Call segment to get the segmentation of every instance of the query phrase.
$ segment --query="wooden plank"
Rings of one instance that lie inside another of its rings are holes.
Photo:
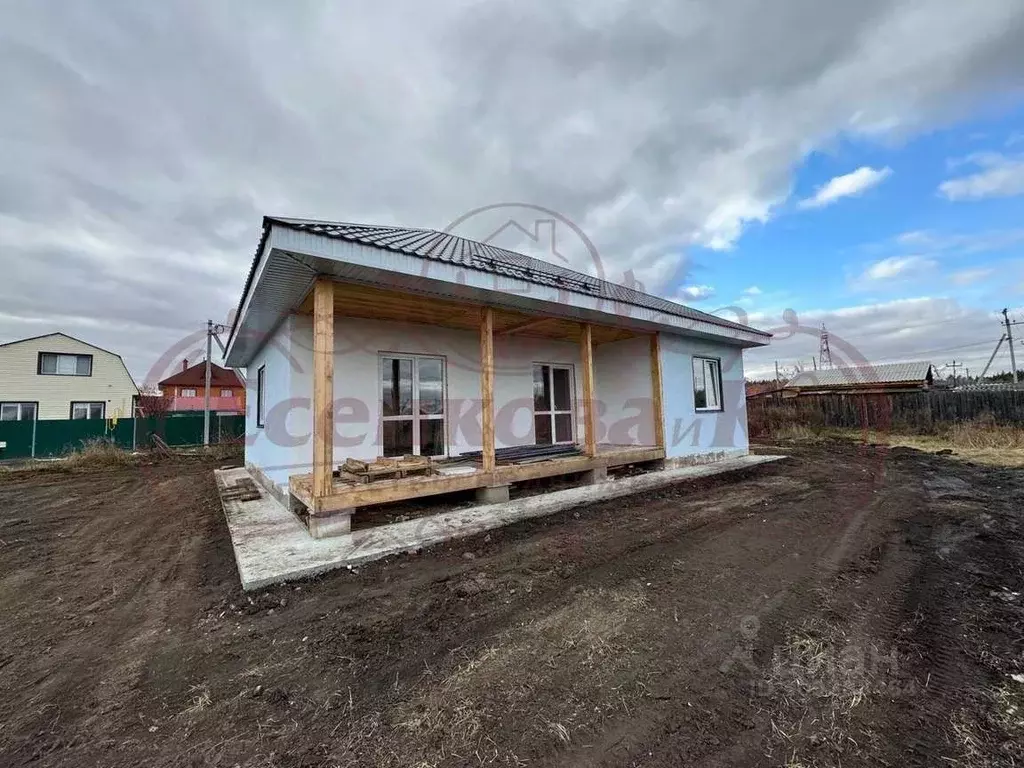
[[[334,321],[334,284],[330,279],[322,278],[316,281],[314,288],[313,387],[313,477],[312,496],[317,499],[327,496],[332,492],[333,443],[334,423],[333,413]]]
[[[543,317],[541,318],[534,318],[505,328],[499,331],[497,335],[510,335],[537,328],[539,326],[549,322],[553,319],[549,317]]]
[[[665,439],[662,385],[662,375],[660,353],[660,338],[658,332],[650,335],[650,361],[652,396],[652,415],[654,422],[654,430],[655,446],[665,449]]]
[[[477,331],[479,327],[481,305],[477,303],[422,294],[411,291],[387,289],[355,283],[335,281],[335,315]],[[536,338],[548,338],[575,341],[580,337],[579,323],[573,320],[548,316],[542,318],[511,309],[494,308],[494,326],[496,335],[518,335]],[[594,324],[593,329],[593,341],[595,345],[632,337],[640,334],[628,328]],[[296,311],[301,314],[313,314],[314,297],[311,291]]]
[[[494,360],[493,335],[494,313],[490,307],[484,307],[481,312],[480,333],[481,363],[481,376],[480,380],[482,413],[482,464],[484,472],[492,472],[495,467],[494,392]]]
[[[426,496],[460,491],[483,487],[492,483],[491,477],[483,472],[465,475],[438,475],[389,480],[344,488],[336,488],[331,495],[318,500],[318,510],[323,513],[327,513],[338,510],[370,505],[387,503]]]
[[[332,511],[467,490],[483,487],[584,472],[595,467],[611,467],[656,460],[664,458],[664,450],[653,447],[627,447],[603,451],[595,457],[583,456],[563,457],[530,464],[498,466],[492,473],[479,471],[469,475],[439,475],[380,481],[363,485],[335,486],[331,495],[316,500],[316,513],[328,513]],[[304,479],[308,482],[308,475],[291,477],[291,486],[297,498],[304,498],[295,489],[302,488]]]
[[[584,433],[584,453],[592,458],[597,452],[597,437],[596,410],[594,386],[593,355],[593,330],[591,324],[583,324],[580,342],[581,353],[583,397]]]

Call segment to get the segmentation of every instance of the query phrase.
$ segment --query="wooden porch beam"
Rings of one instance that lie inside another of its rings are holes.
[[[597,439],[596,408],[594,386],[593,353],[593,329],[591,324],[583,324],[580,343],[581,347],[584,429],[584,453],[588,456],[593,457],[597,455]]]
[[[553,319],[549,317],[544,317],[540,318],[535,318],[515,324],[498,332],[500,336],[511,335],[523,331],[532,329]]]
[[[482,468],[485,473],[492,473],[495,468],[494,392],[493,308],[485,307],[481,310],[480,335],[481,363],[481,376],[480,380],[482,412]]]
[[[332,478],[334,419],[333,411],[334,327],[334,282],[325,278],[320,278],[314,283],[313,388],[313,480],[312,495],[314,500],[329,496],[334,488]]]
[[[660,355],[660,337],[658,333],[650,335],[650,360],[652,395],[652,416],[654,423],[654,431],[655,445],[661,449],[665,449],[665,439],[662,386],[662,373]]]

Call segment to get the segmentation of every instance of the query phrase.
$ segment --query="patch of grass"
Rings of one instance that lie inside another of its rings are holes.
[[[615,677],[633,666],[641,649],[632,634],[640,614],[648,609],[648,598],[639,587],[611,590],[583,590],[561,607],[497,634],[486,647],[458,657],[447,670],[427,670],[423,688],[404,700],[391,713],[377,713],[350,724],[342,754],[372,755],[377,766],[442,766],[472,755],[474,765],[527,765],[515,753],[516,745],[499,746],[488,736],[506,719],[519,722],[525,741],[545,741],[563,748],[578,742],[581,733],[590,733],[607,718],[629,712],[632,701],[644,694],[639,686],[619,683],[612,688]],[[597,708],[593,703],[604,692],[610,692],[612,701]]]
[[[825,622],[814,621],[790,631],[783,644],[776,647],[771,662],[759,687],[767,700],[766,707],[770,718],[773,746],[784,754],[787,766],[837,765],[855,755],[865,757],[865,749],[873,737],[858,724],[855,714],[864,703],[875,697],[888,698],[896,692],[896,657],[892,654],[884,656],[875,644],[860,645],[844,634],[839,627]]]
[[[138,457],[108,440],[101,438],[96,438],[84,442],[81,448],[70,454],[64,461],[64,468],[76,470],[104,469],[134,466],[138,464]]]
[[[952,451],[957,457],[983,464],[1009,467],[1024,466],[1024,427],[997,424],[991,417],[983,417],[966,422],[951,424],[938,434],[915,434],[877,430],[833,428],[799,424],[787,424],[776,427],[764,437],[780,441],[814,443],[829,440],[846,440],[859,443],[911,448],[927,452]]]

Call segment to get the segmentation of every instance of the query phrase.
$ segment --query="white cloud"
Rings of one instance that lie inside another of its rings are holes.
[[[773,378],[775,361],[788,370],[799,363],[808,368],[818,352],[818,337],[822,323],[828,328],[833,361],[839,365],[925,360],[941,365],[953,359],[968,366],[975,375],[980,373],[1000,337],[1001,316],[994,312],[965,306],[952,297],[922,297],[829,309],[799,309],[791,316],[796,322],[786,322],[782,308],[770,313],[751,316],[751,324],[777,334],[768,348],[747,350],[744,355],[744,367],[748,379]],[[1004,345],[990,372],[1010,370],[1008,353]]]
[[[936,262],[929,258],[913,255],[915,256],[902,256],[885,258],[868,266],[863,275],[863,279],[873,281],[880,281],[906,277],[923,272],[935,266]]]
[[[951,201],[972,200],[994,197],[1005,197],[1024,194],[1024,157],[1010,157],[996,153],[984,153],[971,156],[967,161],[981,168],[977,173],[947,180],[939,184],[939,193]]]
[[[1019,83],[1024,64],[1021,0],[818,2],[800,0],[667,3],[518,0],[299,4],[239,3],[76,3],[36,0],[5,16],[0,53],[5,112],[0,128],[0,214],[34,236],[3,247],[4,280],[0,281],[0,339],[85,326],[68,318],[92,318],[110,330],[88,333],[88,340],[124,354],[133,372],[143,374],[161,351],[188,332],[200,332],[205,318],[223,319],[238,301],[264,213],[442,228],[467,211],[509,200],[547,206],[574,221],[596,245],[606,277],[620,281],[628,270],[652,292],[695,280],[684,253],[690,245],[731,249],[752,223],[769,221],[792,194],[794,172],[809,154],[849,137],[866,143],[908,137],[964,116],[999,88]],[[563,254],[572,266],[592,270],[595,261],[585,248]],[[125,334],[128,323],[151,325]]]
[[[993,268],[974,268],[955,272],[950,275],[950,279],[954,284],[962,286],[967,286],[983,280],[993,275],[995,271]]]
[[[693,285],[689,286],[681,287],[678,292],[678,297],[674,300],[684,302],[688,301],[701,301],[709,298],[715,295],[716,291],[711,285]]]
[[[844,197],[855,196],[879,184],[892,174],[892,170],[888,167],[876,169],[867,166],[863,166],[850,173],[835,177],[820,187],[812,197],[800,201],[798,205],[802,209],[823,207],[833,203]]]
[[[751,286],[743,290],[743,295],[748,296],[757,296],[763,293],[759,287],[755,285],[756,286]]]

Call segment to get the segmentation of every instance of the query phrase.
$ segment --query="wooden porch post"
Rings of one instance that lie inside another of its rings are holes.
[[[662,391],[662,374],[660,356],[660,338],[658,332],[650,335],[650,355],[652,398],[652,416],[654,423],[655,446],[665,450],[665,436]]]
[[[482,438],[482,467],[484,472],[493,472],[495,468],[494,392],[493,309],[485,306],[481,313],[480,334],[481,368]]]
[[[581,350],[584,428],[584,451],[587,456],[593,457],[597,455],[596,417],[594,387],[592,328],[591,324],[583,324],[581,336]]]
[[[328,496],[333,488],[332,478],[334,422],[333,406],[334,336],[334,283],[330,279],[320,278],[315,282],[314,289],[313,386],[313,481],[312,496],[316,499]]]

